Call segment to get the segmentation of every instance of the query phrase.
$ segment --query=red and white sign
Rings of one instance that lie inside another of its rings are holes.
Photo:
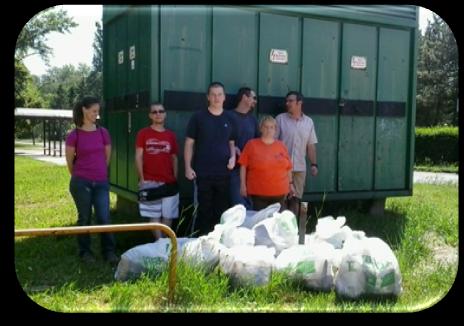
[[[274,63],[288,64],[288,55],[287,50],[277,49],[271,49],[270,54],[270,61]]]
[[[352,56],[351,59],[351,68],[354,69],[366,69],[367,67],[367,59],[366,57],[358,56]]]

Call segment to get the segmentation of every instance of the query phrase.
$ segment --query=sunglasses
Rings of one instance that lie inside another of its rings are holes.
[[[165,113],[165,110],[155,110],[150,112],[152,114],[160,114]]]

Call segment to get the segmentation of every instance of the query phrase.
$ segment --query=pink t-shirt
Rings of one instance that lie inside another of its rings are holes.
[[[87,131],[75,129],[69,133],[66,139],[66,146],[68,146],[76,148],[76,159],[75,161],[72,175],[88,180],[95,181],[107,181],[108,177],[105,153],[105,146],[111,144],[110,136],[107,130],[103,126],[94,131]]]

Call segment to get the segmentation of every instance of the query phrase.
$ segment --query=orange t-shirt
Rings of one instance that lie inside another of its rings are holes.
[[[288,152],[283,142],[276,140],[271,144],[266,144],[258,137],[247,142],[240,156],[238,163],[243,166],[245,166],[247,171],[246,180],[247,191],[248,195],[273,196],[277,196],[286,194],[290,191],[289,184],[288,172],[292,167]]]

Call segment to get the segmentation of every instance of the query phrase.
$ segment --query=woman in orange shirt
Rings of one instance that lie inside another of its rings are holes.
[[[240,170],[240,192],[242,196],[249,196],[253,203],[254,210],[260,210],[274,203],[279,202],[282,206],[287,195],[291,195],[295,193],[291,177],[291,170],[292,166],[287,149],[284,143],[274,138],[276,131],[276,120],[270,116],[264,116],[261,120],[259,126],[261,134],[261,138],[252,139],[247,142],[240,156],[238,163],[241,165]]]

